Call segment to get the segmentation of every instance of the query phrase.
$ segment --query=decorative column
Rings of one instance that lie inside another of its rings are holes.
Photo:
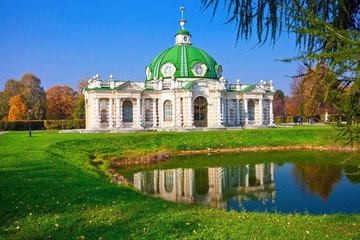
[[[140,103],[141,105],[141,100],[139,96],[137,99],[136,97],[137,103],[137,128],[141,128],[141,107]]]
[[[120,98],[118,98],[117,97],[115,106],[116,112],[115,110],[116,114],[116,118],[115,116],[116,122],[116,128],[120,128],[121,126],[121,110],[122,110],[120,105],[121,103]]]
[[[142,98],[141,113],[142,118],[141,119],[141,126],[145,127],[145,100],[146,99]]]
[[[264,110],[263,103],[263,99],[259,99],[259,121],[261,125],[264,123],[264,113],[263,115]]]
[[[217,124],[218,126],[222,126],[223,124],[223,118],[221,104],[221,96],[219,96],[218,99],[218,110],[216,114],[217,118]]]
[[[94,110],[94,114],[95,128],[99,128],[100,126],[100,99],[97,97],[96,96]]]
[[[273,101],[271,100],[269,100],[269,122],[270,120],[269,125],[273,125],[274,120],[273,109]]]
[[[113,123],[114,125],[113,120],[113,99],[111,98],[109,98],[109,124],[108,128],[111,129],[113,128]]]
[[[244,113],[245,121],[245,125],[248,125],[249,121],[248,110],[248,100],[246,97],[244,100]]]
[[[157,118],[156,103],[156,98],[153,98],[153,128],[156,127],[157,127]]]
[[[222,109],[223,123],[225,125],[227,124],[227,120],[226,107],[226,101],[223,97],[222,100]]]
[[[176,125],[177,127],[181,127],[181,103],[180,98],[178,95],[176,98],[176,115],[175,119],[176,121]]]
[[[270,168],[271,182],[275,181],[274,180],[274,176],[275,164],[274,163],[270,163]]]
[[[231,125],[231,106],[230,108],[232,100],[233,99],[228,99],[226,100],[227,104],[226,103],[227,107],[227,119],[228,125]]]
[[[189,127],[193,127],[194,123],[193,125],[193,112],[192,101],[191,96],[189,96],[187,97],[188,101],[188,125]]]
[[[240,112],[239,99],[236,99],[236,125],[240,125]]]

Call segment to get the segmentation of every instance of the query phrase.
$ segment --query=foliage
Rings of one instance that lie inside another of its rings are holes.
[[[56,85],[56,86],[50,88],[44,93],[46,93],[47,115],[47,119],[69,119],[73,113],[74,112],[77,94],[77,92],[67,85],[63,86]]]
[[[360,1],[354,1],[322,0],[318,1],[298,0],[283,0],[275,1],[269,0],[247,1],[224,1],[224,5],[228,11],[229,22],[236,22],[238,30],[238,37],[249,39],[253,30],[252,24],[256,23],[256,30],[259,43],[265,43],[269,37],[274,44],[277,39],[285,28],[296,35],[296,45],[302,50],[298,56],[284,60],[285,62],[302,61],[310,70],[313,63],[326,64],[332,74],[326,74],[314,85],[314,89],[321,87],[325,88],[324,96],[325,101],[335,106],[337,111],[345,117],[346,124],[339,122],[336,124],[341,131],[339,136],[348,138],[349,145],[360,141],[360,93],[360,83],[359,74],[360,66],[358,57],[360,53],[360,21],[359,17]],[[202,0],[204,9],[214,6],[214,15],[221,0]]]
[[[20,94],[19,94],[17,95],[16,95],[10,99],[9,104],[10,108],[9,113],[7,120],[10,121],[23,120],[28,119],[28,108],[25,103]]]
[[[85,98],[84,94],[79,94],[77,100],[74,111],[72,117],[75,119],[85,119],[86,116],[85,111]]]
[[[21,78],[20,80],[22,96],[25,101],[27,106],[32,109],[31,116],[32,119],[41,120],[39,119],[44,119],[46,111],[46,98],[45,93],[43,87],[41,87],[41,80],[33,74],[31,73],[25,73]]]
[[[266,145],[268,134],[271,146],[278,144],[297,144],[307,143],[316,145],[325,143],[332,144],[331,137],[336,133],[331,127],[304,127],[288,129],[273,129],[218,132],[202,132],[182,133],[166,132],[119,134],[60,134],[50,131],[34,132],[32,139],[22,132],[11,132],[0,136],[0,152],[1,158],[0,191],[0,239],[7,239],[83,239],[101,239],[137,238],[160,239],[164,238],[183,239],[199,238],[204,239],[248,238],[267,239],[288,239],[290,235],[300,239],[322,239],[327,237],[337,239],[356,239],[360,237],[359,225],[360,219],[359,215],[344,215],[338,214],[315,216],[304,214],[290,214],[245,212],[238,213],[186,204],[178,204],[143,195],[130,187],[110,183],[110,179],[103,172],[106,168],[102,169],[89,163],[97,153],[117,155],[125,149],[152,149],[166,147],[170,149],[186,149],[187,145],[192,149],[200,145],[203,148],[214,141],[220,148],[223,142],[224,147],[262,144]]]
[[[45,120],[45,125],[46,129],[56,129],[60,130],[65,129],[84,129],[85,127],[85,120],[83,119],[73,119],[71,120]]]
[[[283,91],[278,89],[275,93],[273,103],[273,111],[275,116],[284,116],[286,111],[285,100],[285,96],[283,92]]]
[[[0,130],[5,131],[24,131],[29,129],[29,121],[27,120],[20,120],[16,121],[0,121]],[[34,130],[44,130],[45,128],[44,124],[44,120],[31,120],[31,129]]]
[[[274,44],[282,33],[288,31],[293,31],[294,26],[296,28],[313,29],[307,18],[307,12],[311,12],[312,15],[317,17],[321,21],[332,24],[335,27],[342,30],[360,30],[360,23],[358,17],[358,12],[360,8],[360,1],[354,1],[322,0],[319,1],[311,0],[257,0],[252,1],[240,0],[236,1],[210,0],[201,0],[203,11],[213,6],[213,17],[220,6],[227,12],[227,19],[226,23],[235,23],[237,30],[237,39],[242,38],[247,40],[251,38],[252,34],[255,33],[260,44],[270,40]],[[294,31],[296,38],[296,45],[300,46],[306,46],[309,51],[327,46],[332,47],[332,43],[321,37],[316,34],[309,35],[299,31]]]
[[[10,108],[9,104],[10,98],[14,97],[16,95],[21,93],[21,87],[20,82],[15,80],[11,78],[6,81],[4,90],[2,91],[4,92],[0,92],[0,120],[8,116]]]

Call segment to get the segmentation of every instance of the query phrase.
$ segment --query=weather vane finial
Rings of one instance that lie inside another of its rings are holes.
[[[184,15],[185,7],[180,7],[180,9],[182,13],[182,19],[180,20],[184,20]]]
[[[180,9],[182,13],[182,19],[180,20],[179,21],[182,28],[183,29],[184,29],[185,23],[188,21],[184,20],[184,15],[185,7],[180,7]]]

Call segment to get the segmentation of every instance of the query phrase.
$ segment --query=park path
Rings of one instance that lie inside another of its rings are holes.
[[[3,134],[7,133],[9,131],[0,131],[0,135]]]

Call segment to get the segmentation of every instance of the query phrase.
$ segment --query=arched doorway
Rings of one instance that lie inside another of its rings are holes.
[[[194,102],[194,125],[197,127],[207,127],[207,105],[208,107],[207,101],[205,97],[200,96],[196,98]]]

